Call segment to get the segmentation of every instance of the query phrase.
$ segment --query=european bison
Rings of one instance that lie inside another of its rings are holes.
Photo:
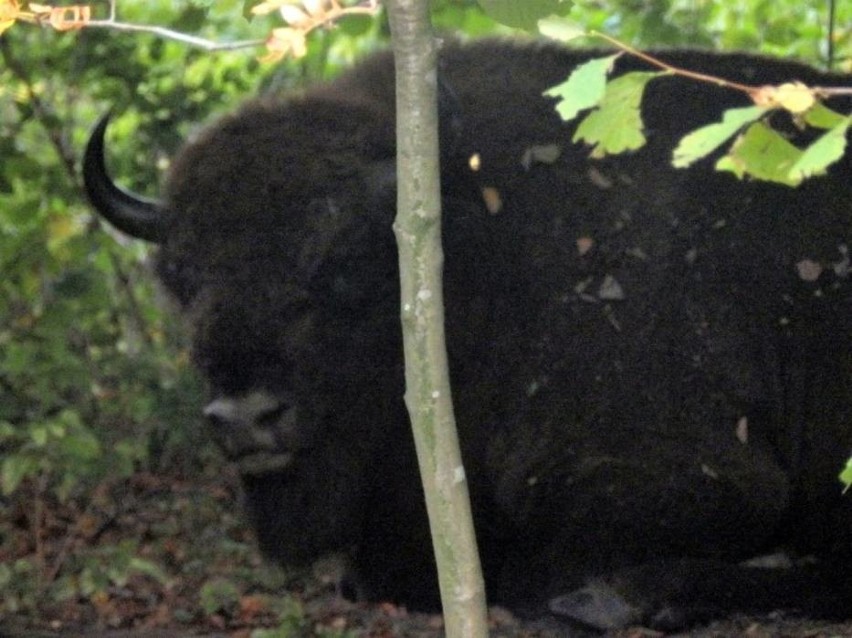
[[[798,189],[745,181],[712,170],[712,158],[686,171],[669,168],[668,157],[682,134],[747,101],[740,93],[673,77],[652,82],[643,108],[649,145],[633,154],[593,162],[541,93],[595,53],[487,40],[469,45],[447,44],[441,53],[444,231],[448,345],[458,421],[490,600],[526,614],[553,612],[600,628],[642,622],[669,627],[732,611],[764,612],[781,607],[814,616],[852,616],[852,505],[836,479],[852,445],[852,161],[850,155]],[[87,190],[99,213],[128,234],[159,243],[156,272],[193,325],[194,359],[209,379],[213,399],[205,409],[221,446],[242,472],[250,515],[265,553],[286,564],[306,564],[332,552],[348,555],[360,589],[369,598],[434,609],[439,603],[422,493],[404,404],[396,251],[390,224],[395,214],[393,59],[383,52],[341,77],[290,99],[256,99],[207,128],[173,160],[161,203],[143,202],[114,186],[104,171],[103,119],[88,144],[84,165]],[[662,57],[679,66],[755,85],[799,80],[812,85],[849,85],[850,77],[817,72],[799,64],[746,55],[671,51]],[[761,568],[741,561],[781,549],[793,556],[823,558]],[[797,127],[778,115],[773,122],[796,138]],[[622,57],[618,72],[647,66]],[[845,97],[833,105],[852,112]]]

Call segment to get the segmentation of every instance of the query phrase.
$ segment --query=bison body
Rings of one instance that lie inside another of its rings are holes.
[[[745,181],[712,170],[712,158],[684,171],[670,168],[670,153],[684,132],[720,119],[722,110],[747,103],[740,93],[671,76],[650,84],[643,107],[648,145],[638,152],[594,162],[542,93],[594,53],[491,41],[443,48],[439,72],[451,96],[443,106],[443,198],[447,340],[457,418],[490,600],[528,614],[550,610],[601,628],[638,621],[676,625],[705,614],[790,608],[811,615],[852,616],[850,502],[836,479],[852,445],[852,306],[849,249],[852,244],[852,162],[848,153],[827,174],[793,188]],[[195,360],[211,382],[212,400],[206,409],[218,440],[242,471],[248,508],[264,552],[286,564],[308,563],[329,553],[345,553],[367,597],[427,609],[439,605],[431,545],[403,396],[397,257],[391,227],[395,215],[393,59],[381,53],[334,81],[292,98],[254,100],[202,132],[173,162],[162,203],[153,208],[115,190],[102,174],[102,127],[87,149],[87,184],[94,203],[120,228],[160,243],[156,272],[191,321]],[[663,54],[672,64],[750,84],[787,82],[848,86],[850,77],[822,74],[801,65],[751,56],[687,52]],[[740,561],[779,549],[823,560],[784,569],[745,567]],[[622,57],[617,72],[646,66]],[[775,124],[795,136],[796,127],[776,116]],[[849,113],[850,99],[833,104]]]

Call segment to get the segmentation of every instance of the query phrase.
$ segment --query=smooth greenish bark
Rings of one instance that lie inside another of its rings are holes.
[[[401,310],[406,368],[406,404],[410,413],[430,522],[448,638],[487,636],[484,586],[473,526],[467,483],[461,459],[451,397],[445,341],[442,283],[441,211],[438,136],[436,46],[429,21],[429,0],[395,0],[388,3],[396,67],[398,210],[394,226],[399,252],[401,280]]]

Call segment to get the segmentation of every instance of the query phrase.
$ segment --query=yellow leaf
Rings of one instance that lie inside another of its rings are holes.
[[[47,238],[46,245],[50,254],[61,260],[65,260],[69,258],[69,251],[68,241],[83,232],[83,228],[77,219],[67,214],[58,214],[53,216],[48,220],[47,227]]]
[[[0,20],[6,21],[9,20],[15,20],[20,13],[19,5],[17,0],[0,0]]]
[[[272,34],[266,41],[266,45],[268,53],[264,56],[260,58],[260,62],[275,62],[289,55],[298,58],[303,57],[307,52],[307,45],[304,32],[288,27],[284,28],[273,29]]]
[[[811,89],[800,82],[785,83],[778,87],[777,98],[778,103],[784,108],[792,113],[802,113],[806,111],[815,104],[816,99]]]
[[[17,0],[0,0],[0,34],[13,25],[21,13],[19,7]]]
[[[250,12],[255,15],[264,15],[272,12],[277,8],[277,4],[273,2],[263,2],[257,5],[256,5],[251,8]]]
[[[53,215],[47,223],[48,241],[58,245],[63,243],[72,237],[80,234],[83,230],[79,222],[73,217],[69,215]]]
[[[53,8],[50,12],[49,21],[52,27],[58,31],[65,31],[79,29],[89,22],[91,17],[91,10],[89,6],[81,5],[62,7]]]
[[[302,0],[302,4],[304,5],[305,9],[309,15],[318,15],[325,11],[326,0]]]
[[[288,6],[292,6],[298,4],[308,4],[300,0],[265,0],[252,7],[251,12],[256,15],[265,15],[274,11],[283,10]]]
[[[310,17],[300,8],[294,5],[285,5],[280,7],[280,13],[285,22],[295,27],[310,22]]]
[[[803,113],[812,107],[817,102],[813,91],[807,86],[800,82],[791,82],[776,86],[763,86],[751,96],[757,105],[772,108],[782,108],[792,113],[797,114]]]
[[[251,13],[258,15],[264,15],[272,12],[278,9],[285,4],[292,2],[292,0],[266,0],[259,3],[251,9]]]

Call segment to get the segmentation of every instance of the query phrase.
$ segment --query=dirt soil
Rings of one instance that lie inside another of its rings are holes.
[[[35,484],[0,503],[0,638],[173,638],[195,636],[211,638],[289,638],[317,636],[323,638],[436,638],[443,635],[441,616],[410,613],[391,604],[354,604],[340,597],[333,586],[312,574],[284,572],[263,562],[254,547],[252,534],[239,514],[239,481],[232,471],[218,469],[202,477],[156,476],[146,473],[99,486],[85,502],[58,503],[39,493]],[[852,623],[834,624],[779,617],[733,618],[672,636],[683,638],[823,638],[852,636]],[[493,608],[490,613],[491,635],[496,638],[591,638],[602,634],[560,626],[522,622],[503,609]],[[606,634],[606,638],[661,638],[668,635],[639,627]]]

